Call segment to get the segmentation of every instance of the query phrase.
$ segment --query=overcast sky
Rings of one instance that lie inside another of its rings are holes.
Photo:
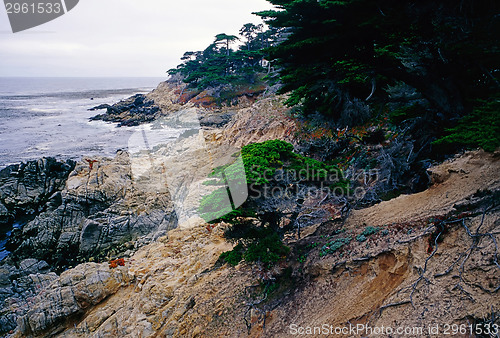
[[[93,76],[115,76],[166,77],[166,70],[176,66],[185,51],[202,50],[212,42],[217,33],[237,34],[242,25],[249,22],[261,23],[260,18],[250,13],[257,11],[269,9],[273,6],[265,0],[80,0],[79,4],[65,15],[45,24],[26,31],[12,34],[5,8],[0,8],[0,76]]]

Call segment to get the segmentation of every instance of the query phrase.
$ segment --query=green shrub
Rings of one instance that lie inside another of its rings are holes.
[[[361,234],[357,236],[356,239],[359,242],[363,242],[367,240],[367,237],[365,235]]]
[[[483,100],[478,101],[479,105],[472,113],[462,118],[455,127],[447,130],[449,134],[433,142],[434,145],[441,146],[452,145],[480,147],[489,152],[495,151],[500,145],[500,95],[488,102]]]
[[[249,231],[246,235],[247,237],[245,241],[242,241],[230,251],[225,252],[220,255],[220,259],[234,266],[238,264],[243,259],[248,262],[261,262],[268,268],[269,268],[289,253],[290,249],[282,243],[279,236],[272,229],[266,228],[253,228],[253,231]],[[251,236],[254,238],[247,238]]]
[[[218,189],[214,191],[210,194],[203,197],[200,203],[199,210],[202,216],[206,221],[210,221],[216,219],[222,219],[222,217],[227,217],[231,219],[236,216],[230,203],[228,203],[228,196],[229,192],[228,188],[223,187]]]
[[[350,188],[349,181],[344,178],[342,173],[337,166],[331,165],[294,153],[292,144],[279,140],[271,140],[247,145],[241,149],[241,161],[215,168],[209,176],[211,179],[207,185],[225,185],[229,181],[233,182],[231,188],[235,188],[233,183],[258,186],[269,184],[275,175],[278,167],[288,173],[293,173],[297,181],[308,182],[328,181],[330,189],[341,188],[343,193],[348,193]],[[221,220],[232,222],[238,217],[253,215],[243,206],[234,211],[228,200],[229,190],[224,186],[201,198],[199,210],[201,217],[208,221],[216,222]],[[246,191],[246,189],[239,189],[237,187],[230,192]]]
[[[242,252],[243,248],[242,244],[240,243],[234,247],[233,250],[224,252],[220,254],[219,259],[233,266],[235,266],[242,260],[243,256]]]
[[[270,234],[263,238],[255,241],[250,244],[247,249],[244,255],[244,259],[249,262],[260,262],[264,263],[267,267],[271,266],[289,253],[290,249],[283,244],[279,238],[278,234],[274,233]]]
[[[368,238],[368,236],[378,233],[380,229],[376,227],[371,226],[367,226],[362,233],[356,237],[356,240],[359,242],[363,242],[367,240]]]
[[[278,167],[286,171],[292,171],[301,178],[311,181],[318,180],[325,180],[331,177],[336,178],[340,181],[345,181],[341,172],[336,166],[327,164],[295,153],[293,151],[293,146],[289,143],[279,140],[271,140],[263,142],[251,144],[243,147],[241,152],[246,172],[246,176],[249,184],[259,185],[268,183],[275,173]]]
[[[293,146],[289,143],[279,140],[271,140],[260,143],[256,143],[247,145],[242,148],[241,153],[245,167],[246,175],[249,184],[253,184],[257,185],[269,183],[269,179],[275,174],[276,168],[282,166],[284,160],[288,159],[294,156],[293,151]]]

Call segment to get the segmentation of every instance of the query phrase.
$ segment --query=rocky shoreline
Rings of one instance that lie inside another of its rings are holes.
[[[465,316],[472,321],[488,315],[491,307],[499,304],[493,299],[495,283],[484,284],[487,275],[496,280],[497,273],[490,256],[495,250],[493,241],[485,241],[480,252],[476,250],[469,257],[474,263],[465,267],[460,285],[476,302],[465,302],[461,294],[450,289],[458,282],[453,274],[440,276],[452,261],[468,248],[469,237],[456,220],[462,218],[471,233],[482,231],[498,238],[498,205],[492,209],[500,189],[495,156],[475,151],[432,169],[433,187],[419,194],[404,196],[354,213],[345,224],[348,233],[338,232],[339,223],[328,221],[304,230],[303,239],[289,238],[288,245],[301,249],[286,261],[294,273],[282,280],[287,270],[282,266],[266,272],[257,266],[241,264],[236,268],[221,264],[218,259],[220,253],[233,247],[223,236],[227,225],[223,223],[210,227],[202,222],[175,229],[152,230],[156,235],[148,241],[137,239],[133,248],[108,254],[104,259],[80,264],[59,273],[44,260],[26,258],[19,261],[10,260],[0,265],[0,324],[5,333],[11,332],[15,336],[84,336],[94,335],[134,337],[138,335],[151,336],[157,334],[176,337],[191,336],[208,336],[223,332],[228,336],[261,336],[265,334],[284,336],[290,322],[305,325],[310,321],[314,324],[325,320],[338,326],[351,318],[368,317],[374,325],[421,325],[421,319],[413,314],[408,296],[413,286],[424,291],[411,293],[418,312],[427,309],[426,319],[458,321]],[[122,171],[109,180],[106,176],[128,162],[128,154],[120,151],[114,159],[101,159],[91,170],[85,162],[77,163],[60,194],[73,196],[69,203],[74,203],[75,199],[125,202],[118,182],[127,180]],[[349,246],[349,256],[335,255],[321,256],[322,247],[313,244],[346,236],[358,237],[367,221],[384,230],[362,241],[354,241]],[[440,252],[422,272],[418,272],[429,256],[427,252],[428,238],[440,218],[452,220],[443,241],[439,243]],[[256,290],[255,280],[270,282],[266,273],[277,276],[282,296],[271,298],[260,306],[263,297]],[[82,186],[79,182],[87,180],[89,174],[100,178],[88,185],[88,194],[82,195]],[[83,236],[87,231],[85,225],[80,230],[80,246],[91,237]],[[415,285],[420,273],[433,283]],[[480,195],[469,192],[487,186],[491,191]],[[293,281],[302,285],[286,292],[286,284]],[[95,214],[107,213],[112,218],[118,214],[109,208]],[[123,264],[114,264],[108,260],[124,256]],[[310,318],[310,313],[321,313],[323,319]],[[301,309],[296,315],[287,311],[291,307]],[[445,309],[451,304],[457,309],[451,313]],[[390,210],[406,209],[391,216]],[[132,192],[130,206],[137,203]],[[306,248],[311,251],[305,256],[300,256]],[[472,285],[483,285],[483,292]],[[151,206],[148,212],[153,213],[155,208]],[[407,198],[415,201],[408,205]],[[443,289],[452,291],[441,294]],[[324,311],[333,308],[339,311]]]
[[[104,297],[117,291],[121,284],[131,282],[124,268],[109,270],[108,262],[115,259],[132,257],[138,249],[161,238],[177,226],[178,220],[168,190],[158,188],[159,177],[138,178],[132,167],[138,164],[127,152],[119,150],[114,158],[86,157],[77,162],[71,161],[61,162],[52,157],[8,167],[0,171],[0,220],[5,227],[9,227],[23,216],[30,215],[25,225],[13,229],[5,247],[11,252],[0,264],[0,326],[2,335],[16,329],[25,334],[38,335],[49,327],[83,311],[91,304],[98,304]],[[244,120],[249,119],[260,109],[275,111],[274,104],[261,104],[254,107],[249,103],[243,103],[237,107],[220,109],[199,108],[190,103],[175,103],[179,86],[162,82],[157,89],[146,95],[139,94],[116,104],[99,106],[94,109],[106,109],[106,114],[96,116],[92,119],[116,123],[120,126],[132,126],[156,120],[180,108],[195,111],[201,128],[205,128],[204,137],[209,147],[218,153],[220,158],[229,157],[235,150],[229,151],[228,145],[234,135],[225,134],[238,130],[239,142],[258,142],[252,130],[243,131],[232,119],[237,112]],[[118,281],[109,291],[102,290],[92,297],[92,291],[82,291],[93,299],[74,298],[75,303],[69,309],[64,306],[73,298],[60,295],[42,302],[50,305],[59,314],[51,318],[39,312],[39,319],[23,319],[34,305],[33,298],[56,281],[62,294],[69,289],[73,295],[76,289],[92,287],[89,283],[106,284],[111,280]],[[187,149],[197,144],[199,136],[199,132],[181,135],[171,152],[184,154],[170,175],[183,184],[200,184],[186,182],[181,168],[191,167],[198,172],[195,179],[203,181],[211,170],[210,166],[204,169],[204,152],[185,153]],[[279,124],[271,126],[265,117],[251,128],[269,128],[272,133],[261,133],[260,141],[283,136],[285,131]],[[81,278],[59,282],[64,275],[73,278],[80,274],[93,282],[80,283]],[[230,124],[224,133],[220,127]],[[156,156],[164,157],[161,148]],[[200,198],[193,195],[185,198]]]
[[[185,84],[181,84],[168,82],[163,82],[154,90],[147,94],[137,94],[127,99],[111,105],[105,104],[88,109],[91,111],[102,110],[106,109],[106,112],[90,118],[91,121],[102,121],[116,123],[118,127],[127,126],[135,126],[155,121],[162,117],[168,116],[172,113],[181,109],[197,108],[199,122],[202,127],[213,128],[220,128],[229,123],[238,110],[244,107],[249,107],[257,100],[261,98],[260,92],[250,95],[243,95],[235,97],[233,105],[217,105],[213,103],[208,106],[202,103],[202,98],[211,97],[210,93],[202,92],[186,100],[183,95],[185,94]]]
[[[13,230],[6,247],[13,252],[0,263],[0,334],[13,337],[58,336],[65,337],[110,336],[132,337],[161,335],[170,337],[201,336],[285,336],[289,323],[310,324],[325,322],[341,325],[349,321],[367,322],[376,325],[418,325],[422,320],[411,311],[413,298],[420,313],[428,312],[435,321],[442,316],[451,323],[476,320],[488,314],[489,306],[500,306],[493,290],[500,277],[493,260],[494,241],[484,242],[485,253],[475,250],[470,256],[479,266],[468,266],[460,273],[473,284],[462,283],[463,294],[453,288],[457,282],[455,275],[436,277],[468,250],[468,235],[456,220],[462,219],[470,234],[483,229],[481,240],[498,237],[498,195],[500,180],[498,176],[498,154],[467,153],[427,171],[432,187],[417,194],[404,195],[365,209],[354,210],[348,220],[342,220],[342,201],[326,199],[303,204],[297,212],[307,214],[319,208],[336,217],[306,224],[300,238],[288,233],[284,241],[292,250],[290,256],[272,269],[243,262],[234,267],[222,263],[218,256],[234,246],[223,236],[229,225],[223,222],[210,225],[193,215],[202,192],[212,188],[204,183],[213,168],[227,163],[246,144],[275,139],[286,140],[298,145],[296,138],[299,126],[288,117],[281,97],[264,97],[229,107],[209,108],[178,102],[183,89],[173,84],[163,83],[148,95],[138,95],[111,106],[100,106],[108,112],[98,118],[125,126],[145,123],[186,110],[200,122],[201,129],[190,129],[173,142],[135,153],[119,150],[114,158],[86,157],[77,162],[49,158],[8,167],[0,172],[0,220],[8,226],[28,213],[30,220],[21,228]],[[426,271],[430,237],[443,219],[451,222],[438,253]],[[360,182],[369,190],[384,185],[391,173],[382,172],[377,182]],[[329,244],[350,240],[343,249],[332,254]],[[367,152],[384,152],[383,145],[367,145]],[[474,297],[475,302],[464,303],[462,295]],[[451,303],[457,308],[456,315],[447,310]],[[362,235],[370,227],[377,230],[371,235]],[[184,202],[191,208],[180,208],[178,197]],[[263,290],[273,287],[268,300]],[[400,306],[405,308],[396,314],[390,310]],[[446,297],[437,297],[441,290],[446,290]],[[288,308],[300,309],[294,315]]]
[[[71,160],[60,162],[52,158],[44,158],[39,160],[8,166],[0,171],[0,226],[10,225],[23,216],[37,215],[46,207],[48,202],[51,201],[48,206],[53,205],[59,197],[58,192],[62,189],[69,174],[75,168],[75,162]]]
[[[133,126],[152,121],[158,118],[160,108],[151,100],[147,100],[146,95],[140,94],[136,94],[136,95],[112,105],[104,104],[88,109],[92,111],[106,109],[106,113],[94,116],[90,119],[91,121],[100,120],[107,122],[114,122],[119,123],[118,126]]]
[[[6,168],[1,173],[3,181],[1,199],[11,213],[5,215],[12,221],[23,211],[31,213],[34,219],[21,228],[13,229],[5,247],[13,252],[1,262],[2,274],[2,285],[0,289],[0,303],[2,308],[8,305],[5,300],[10,298],[10,306],[17,304],[21,306],[17,313],[23,308],[19,303],[34,295],[27,290],[35,290],[44,287],[47,281],[51,281],[60,273],[81,263],[90,261],[105,262],[118,257],[129,257],[140,247],[163,235],[176,226],[176,218],[168,194],[144,191],[135,188],[131,179],[129,153],[119,151],[114,159],[102,158],[87,159],[76,163],[72,162],[62,163],[52,159],[44,159],[39,161]],[[11,313],[6,316],[0,316],[0,327],[14,329],[16,325],[15,315]]]

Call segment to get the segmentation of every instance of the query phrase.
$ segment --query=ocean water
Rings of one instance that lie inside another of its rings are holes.
[[[47,156],[51,156],[63,159],[69,158],[78,160],[85,156],[101,155],[112,156],[119,149],[126,149],[129,137],[133,134],[134,128],[117,128],[115,124],[98,121],[89,122],[89,118],[105,111],[89,111],[88,109],[104,103],[112,104],[138,93],[145,93],[155,88],[164,78],[0,78],[0,169],[8,165]]]
[[[118,149],[127,149],[130,137],[141,127],[116,127],[116,124],[99,121],[90,122],[89,118],[105,111],[89,111],[88,109],[104,103],[112,104],[136,94],[149,92],[165,79],[161,78],[0,78],[0,169],[12,164],[35,159],[45,156],[52,156],[63,160],[70,158],[78,161],[85,156],[113,156]],[[10,253],[5,250],[5,243],[9,236],[13,227],[22,227],[23,223],[17,223],[10,226],[0,228],[0,262]]]

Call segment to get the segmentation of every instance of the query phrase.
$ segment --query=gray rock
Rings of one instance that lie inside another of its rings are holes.
[[[161,112],[160,108],[155,103],[153,100],[147,100],[145,95],[141,94],[137,94],[127,99],[119,102],[111,106],[106,104],[97,106],[88,110],[97,110],[106,109],[106,113],[94,116],[89,120],[100,120],[110,122],[118,122],[120,126],[133,126],[152,121],[156,119]]]
[[[227,112],[222,114],[218,113],[211,113],[205,114],[200,116],[199,121],[201,126],[206,127],[220,128],[227,124],[235,114],[234,112]]]
[[[80,251],[82,252],[89,253],[96,250],[102,232],[103,226],[97,222],[92,220],[86,220],[81,232],[80,237]]]
[[[110,271],[107,265],[77,265],[90,259],[103,260],[131,255],[141,246],[147,244],[165,234],[178,223],[167,188],[159,192],[156,186],[151,187],[139,185],[132,179],[130,159],[127,153],[119,151],[114,159],[94,158],[75,163],[73,171],[67,173],[67,177],[45,174],[37,168],[48,168],[48,162],[39,161],[29,166],[34,170],[23,171],[34,173],[27,184],[21,183],[19,188],[14,189],[14,185],[20,183],[20,167],[14,167],[0,173],[0,179],[4,184],[0,190],[0,199],[8,211],[25,208],[33,211],[43,209],[35,218],[20,229],[14,229],[8,243],[12,253],[4,262],[11,262],[0,267],[0,335],[15,328],[19,317],[20,332],[40,333],[48,328],[56,328],[67,317],[78,313],[93,304],[97,304],[118,288],[128,277],[114,269]],[[23,173],[23,182],[28,182]],[[62,273],[59,278],[55,272]]]
[[[0,171],[0,223],[4,223],[15,220],[16,214],[24,214],[37,213],[54,194],[62,189],[69,174],[74,167],[75,163],[70,160],[63,162],[58,161],[53,158],[44,158],[39,160],[8,166]]]
[[[38,271],[37,266],[38,268],[38,260],[31,258],[27,259],[26,259],[20,262],[19,267],[19,269],[27,274],[31,273],[36,272]]]
[[[9,210],[5,207],[1,201],[0,202],[0,223],[6,223],[10,217],[10,215]]]
[[[0,287],[6,286],[10,286],[11,285],[11,281],[9,277],[10,275],[10,270],[4,267],[0,267]]]
[[[43,261],[39,261],[32,259],[26,259],[21,262],[18,269],[10,265],[3,264],[0,268],[0,335],[14,329],[17,325],[17,318],[27,313],[32,305],[31,299],[59,277],[54,272],[50,272],[48,264]]]
[[[14,233],[11,240],[14,255],[19,258],[34,258],[47,261],[49,265],[60,271],[94,257],[107,258],[108,251],[113,250],[113,256],[130,249],[121,245],[133,239],[147,237],[140,243],[145,244],[157,238],[154,234],[159,231],[164,233],[176,226],[176,217],[167,192],[159,194],[155,191],[137,190],[132,179],[129,155],[125,152],[119,151],[114,159],[96,158],[77,163],[67,179],[66,186],[61,192],[53,194],[47,204],[52,206],[29,223],[23,227],[22,231]]]
[[[65,272],[55,279],[45,288],[45,292],[38,294],[33,301],[32,307],[28,310],[24,316],[19,318],[17,322],[18,326],[18,332],[23,335],[30,334],[39,334],[49,329],[53,332],[57,331],[60,325],[64,325],[65,318],[80,312],[92,305],[96,305],[110,295],[114,293],[123,286],[128,285],[130,278],[125,267],[119,267],[111,270],[106,264],[85,263]]]

